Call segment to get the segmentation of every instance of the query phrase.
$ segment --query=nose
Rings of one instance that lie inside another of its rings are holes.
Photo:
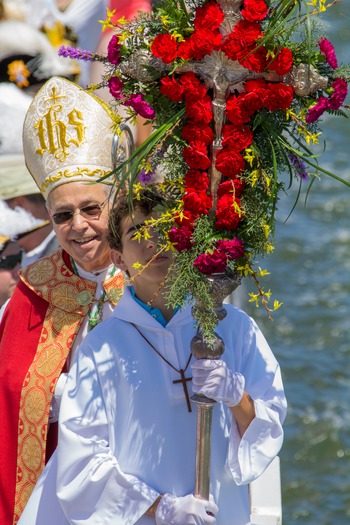
[[[80,212],[78,212],[73,214],[73,216],[71,220],[71,227],[76,231],[80,231],[84,230],[88,228],[88,221],[83,216]]]

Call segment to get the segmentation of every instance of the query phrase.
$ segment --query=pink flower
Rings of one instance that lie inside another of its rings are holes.
[[[332,69],[336,69],[338,68],[338,64],[337,59],[334,48],[330,41],[323,37],[319,40],[318,44],[321,52],[325,57],[327,62],[332,68]]]
[[[348,92],[348,86],[346,80],[341,78],[337,78],[331,85],[332,89],[334,90],[329,99],[329,108],[333,110],[337,110],[341,107],[344,102]]]
[[[121,45],[119,42],[119,38],[117,35],[113,35],[111,39],[108,44],[107,51],[107,58],[110,63],[116,65],[118,64],[120,56],[120,51]]]
[[[310,108],[309,109],[305,119],[308,124],[312,123],[318,120],[322,115],[329,107],[329,100],[325,97],[321,96],[318,100],[316,104]]]
[[[181,251],[192,249],[192,240],[191,242],[192,230],[188,226],[184,225],[179,228],[172,227],[168,234],[168,237],[171,243],[173,243],[175,248],[178,252],[183,252]]]
[[[205,253],[200,255],[196,258],[194,262],[194,266],[202,273],[207,274],[220,273],[226,270],[227,258],[226,254],[216,249],[211,253]]]
[[[217,243],[217,249],[227,255],[228,259],[233,260],[242,257],[244,254],[244,242],[236,237],[231,240],[219,240]]]
[[[144,100],[143,99],[141,94],[132,94],[129,99],[125,102],[124,103],[125,106],[129,106],[133,108],[141,117],[151,120],[155,117],[155,112],[153,108]]]
[[[117,100],[118,100],[122,99],[124,95],[123,94],[122,90],[124,85],[120,78],[116,76],[114,76],[110,78],[109,77],[108,82],[109,90],[112,96]]]

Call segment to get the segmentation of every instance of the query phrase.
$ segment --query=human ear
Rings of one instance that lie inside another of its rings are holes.
[[[122,252],[119,251],[115,249],[111,249],[110,252],[110,257],[115,266],[121,270],[125,272],[128,270],[127,266],[124,261],[123,258]]]

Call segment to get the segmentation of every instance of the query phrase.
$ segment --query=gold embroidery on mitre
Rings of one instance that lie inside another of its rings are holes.
[[[99,168],[95,169],[83,168],[77,168],[73,170],[68,169],[63,171],[59,171],[54,175],[47,177],[40,187],[41,194],[45,192],[45,191],[51,184],[60,180],[63,178],[68,178],[79,177],[79,180],[86,177],[90,177],[94,179],[94,180],[98,180],[110,174],[111,170],[104,170]]]
[[[59,103],[59,98],[66,98],[66,94],[59,94],[55,85],[51,91],[50,95],[44,102],[52,102],[46,113],[34,124],[34,128],[38,130],[37,133],[40,146],[36,150],[37,155],[43,155],[47,152],[59,160],[64,161],[69,154],[69,150],[72,144],[78,148],[85,138],[85,126],[82,112],[77,109],[72,109],[69,113],[65,114],[63,105]]]

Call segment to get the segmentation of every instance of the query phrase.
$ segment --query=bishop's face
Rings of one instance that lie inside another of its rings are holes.
[[[79,182],[72,182],[58,186],[50,192],[47,201],[47,205],[54,229],[61,246],[74,260],[78,265],[88,272],[104,269],[111,263],[109,255],[110,251],[107,239],[108,223],[108,195],[109,191],[108,186],[100,183],[90,185]]]

